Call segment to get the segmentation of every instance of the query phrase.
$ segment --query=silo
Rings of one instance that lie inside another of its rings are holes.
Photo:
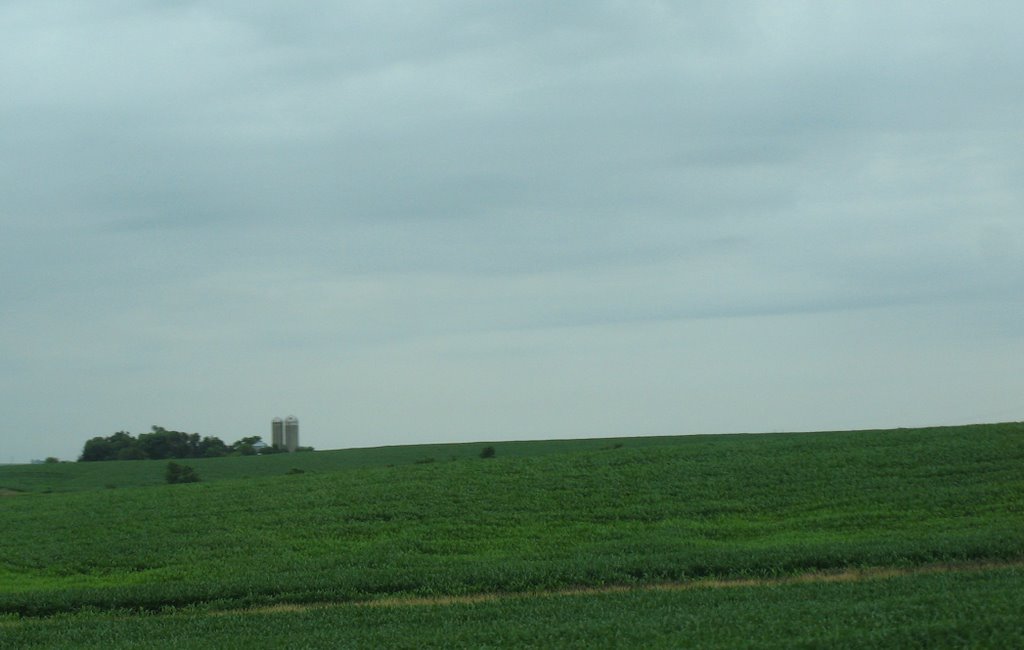
[[[285,448],[290,452],[295,452],[299,445],[299,423],[297,417],[289,415],[284,422],[284,430]]]
[[[283,421],[279,416],[272,419],[272,446],[273,446],[279,449],[284,449],[284,425]]]

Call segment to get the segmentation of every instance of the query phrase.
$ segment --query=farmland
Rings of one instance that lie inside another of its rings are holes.
[[[411,643],[538,643],[567,642],[622,632],[620,643],[677,645],[681,635],[727,646],[742,637],[709,633],[722,621],[735,621],[736,635],[757,619],[765,639],[805,639],[808,644],[851,639],[924,643],[954,632],[971,644],[1020,638],[1024,515],[1024,424],[857,432],[496,443],[496,458],[480,459],[481,444],[391,448],[193,461],[203,483],[161,485],[164,462],[138,461],[0,468],[0,500],[0,639],[18,639],[17,646],[54,644],[72,629],[78,645],[138,645],[141,638],[173,639],[200,648],[203,639],[169,636],[167,631],[248,629],[268,643],[277,633],[327,647],[326,630],[345,630],[352,643],[370,645],[382,628]],[[845,583],[754,583],[729,589],[647,590],[652,586],[755,578],[765,580],[883,566],[912,570],[941,564],[951,569]],[[521,597],[406,607],[368,608],[355,603],[525,593]],[[545,598],[537,593],[627,586],[636,590]],[[577,623],[576,631],[541,622],[546,618]],[[930,602],[928,618],[912,612]]]
[[[957,572],[838,584],[789,584],[772,587],[748,586],[724,589],[642,590],[602,594],[515,597],[490,601],[368,607],[357,604],[219,612],[193,608],[146,615],[84,613],[24,621],[5,627],[0,617],[0,647],[174,648],[381,647],[412,648],[428,646],[463,647],[507,646],[524,647],[779,647],[1021,647],[1024,643],[1024,605],[1020,597],[1024,570],[1005,570],[973,574]]]

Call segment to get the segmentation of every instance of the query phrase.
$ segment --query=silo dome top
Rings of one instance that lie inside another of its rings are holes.
[[[286,419],[287,424],[288,423],[298,423],[298,418],[292,415],[289,415]]]
[[[278,423],[282,422],[282,419],[279,417],[274,417],[272,420],[273,423]]]

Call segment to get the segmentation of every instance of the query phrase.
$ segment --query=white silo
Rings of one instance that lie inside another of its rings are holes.
[[[299,424],[298,420],[295,416],[291,415],[284,420],[284,436],[285,448],[290,452],[296,451],[299,445]]]
[[[283,421],[279,416],[272,419],[272,446],[273,446],[279,449],[284,449],[284,425]]]

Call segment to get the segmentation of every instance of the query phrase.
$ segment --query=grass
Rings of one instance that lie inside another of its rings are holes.
[[[339,639],[311,628],[364,620],[352,630],[353,645],[372,645],[374,624],[428,645],[441,640],[444,628],[430,625],[450,615],[465,623],[465,631],[451,637],[453,645],[505,644],[576,644],[636,625],[619,643],[648,645],[694,633],[714,646],[718,637],[689,629],[776,610],[784,618],[799,604],[773,600],[776,593],[807,594],[825,604],[796,618],[788,635],[814,645],[842,638],[930,645],[940,631],[962,633],[967,619],[953,613],[956,589],[975,588],[977,601],[994,612],[1020,612],[1019,568],[952,577],[917,575],[870,582],[875,586],[813,585],[752,586],[721,595],[594,593],[553,601],[536,598],[450,604],[434,613],[368,613],[362,609],[294,610],[294,605],[405,598],[427,598],[646,585],[707,579],[761,578],[862,567],[918,567],[935,563],[1018,562],[1024,557],[1024,423],[931,429],[494,444],[496,457],[480,459],[483,444],[393,448],[192,461],[204,483],[162,485],[164,463],[140,461],[1,468],[0,486],[19,493],[0,502],[0,637],[48,644],[69,628],[84,645],[126,645],[145,637],[202,646],[188,630],[166,637],[159,626],[187,623],[190,631],[253,627],[254,648],[274,636],[264,618],[285,629],[306,625],[303,645],[324,646]],[[826,631],[814,627],[826,611],[835,616],[876,593],[881,621],[901,621],[904,599],[924,599],[943,585],[945,619],[908,624],[906,635],[861,623]],[[1021,632],[995,614],[967,632],[1016,641]],[[120,472],[118,489],[106,489],[90,465]],[[580,625],[578,633],[558,626],[545,607]],[[245,608],[275,606],[292,611],[257,615]],[[677,619],[692,608],[695,617],[684,626]],[[786,623],[759,623],[771,631]]]
[[[765,648],[831,647],[836,648],[891,647],[961,648],[966,647],[1024,647],[1024,573],[1017,568],[982,572],[950,572],[854,582],[785,584],[773,587],[737,587],[728,589],[650,590],[568,596],[527,596],[471,603],[377,607],[348,604],[308,608],[281,607],[273,610],[220,612],[194,607],[146,615],[88,612],[37,619],[0,619],[0,648],[243,648],[248,649],[289,647],[320,648],[524,647]]]
[[[311,473],[323,473],[355,469],[378,468],[479,459],[482,450],[491,446],[498,458],[520,458],[588,452],[674,447],[681,447],[695,452],[717,453],[767,441],[800,440],[827,435],[839,450],[879,436],[954,436],[965,437],[1024,436],[1024,423],[1008,423],[908,429],[802,433],[708,435],[522,441],[412,445],[322,451],[293,454],[186,459],[178,462],[194,467],[205,482],[278,476],[295,469]],[[167,461],[108,461],[83,463],[73,462],[32,465],[0,465],[0,496],[34,492],[46,493],[163,485]]]
[[[518,441],[495,443],[460,443],[379,447],[269,455],[187,459],[176,461],[195,468],[204,482],[278,476],[295,469],[312,473],[477,459],[486,447],[495,448],[495,455],[505,458],[518,458],[609,449],[625,445],[633,449],[687,443],[707,436],[685,437],[645,437],[639,438]],[[81,463],[77,462],[31,465],[0,465],[0,495],[33,492],[46,493],[163,485],[167,461],[105,461]]]

